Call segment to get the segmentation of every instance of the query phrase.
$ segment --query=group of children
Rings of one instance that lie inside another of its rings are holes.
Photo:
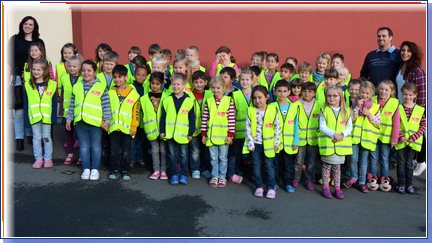
[[[348,162],[350,179],[342,184],[348,188],[358,183],[360,191],[367,193],[368,189],[389,191],[389,156],[394,147],[397,152],[397,192],[414,193],[412,182],[412,170],[415,154],[420,150],[426,123],[424,107],[415,104],[416,86],[407,82],[401,89],[404,101],[401,105],[395,97],[396,88],[391,80],[383,80],[376,90],[370,81],[352,79],[341,54],[321,54],[316,61],[316,71],[307,61],[297,65],[297,59],[289,57],[279,70],[279,56],[275,53],[257,52],[252,55],[250,67],[240,70],[227,46],[216,49],[216,58],[208,72],[199,63],[199,49],[195,46],[177,51],[171,67],[172,52],[155,44],[149,47],[150,62],[146,60],[138,47],[131,47],[128,54],[130,63],[119,66],[119,56],[108,44],[102,43],[97,47],[95,60],[83,60],[72,43],[65,44],[61,51],[62,62],[56,66],[56,81],[42,45],[33,42],[29,50],[29,60],[24,69],[25,88],[28,100],[27,111],[33,134],[34,168],[52,167],[52,125],[56,116],[57,97],[60,97],[60,111],[66,122],[66,158],[63,164],[70,165],[75,161],[74,152],[75,139],[79,140],[79,158],[76,164],[82,164],[81,180],[98,180],[102,154],[109,154],[109,179],[114,180],[121,175],[123,180],[131,180],[130,169],[136,164],[144,167],[147,152],[150,147],[153,169],[150,179],[169,180],[169,184],[188,184],[189,171],[192,178],[199,179],[201,175],[209,179],[209,186],[225,188],[227,181],[240,184],[248,170],[247,161],[255,185],[254,196],[274,199],[281,175],[283,188],[290,193],[295,191],[303,177],[307,190],[315,190],[317,172],[323,185],[322,194],[325,198],[344,198],[341,186],[341,165]],[[330,184],[334,185],[334,194],[330,190]]]

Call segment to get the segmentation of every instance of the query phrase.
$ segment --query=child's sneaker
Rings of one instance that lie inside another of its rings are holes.
[[[366,185],[360,185],[360,191],[363,193],[368,193],[369,191]]]
[[[335,198],[340,199],[344,199],[344,192],[343,194],[342,190],[338,189],[340,190],[335,190]]]
[[[38,169],[42,168],[44,163],[42,159],[36,159],[33,165],[32,164],[32,168],[37,169]]]
[[[401,194],[404,194],[405,192],[405,187],[403,186],[398,186],[397,188],[397,192]]]
[[[90,175],[89,179],[92,180],[99,180],[99,173],[97,169],[92,169],[90,173]]]
[[[415,190],[414,190],[413,186],[409,186],[406,188],[406,192],[409,194],[415,194]]]
[[[112,171],[109,175],[108,178],[108,179],[112,180],[116,180],[119,176],[119,174],[117,170]]]
[[[213,177],[213,179],[212,177],[209,183],[209,185],[213,187],[217,187],[218,185],[218,178],[217,177]]]
[[[297,188],[298,184],[298,180],[296,179],[294,179],[293,182],[293,187]]]
[[[122,172],[123,176],[122,178],[124,181],[128,181],[132,179],[131,178],[128,171],[124,171]]]
[[[273,199],[275,199],[276,193],[277,192],[273,189],[269,189],[266,195],[266,198]]]
[[[258,188],[257,188],[254,193],[254,196],[259,197],[263,197],[263,195],[264,191],[262,187]]]
[[[168,178],[168,177],[165,171],[162,171],[160,175],[160,178],[159,179],[163,180],[167,180]]]
[[[295,188],[291,185],[287,185],[286,187],[286,191],[289,193],[294,193],[295,192]]]
[[[195,179],[200,179],[200,171],[198,170],[194,170],[192,173],[192,178]]]
[[[146,165],[144,161],[143,160],[139,160],[138,163],[139,167],[141,168],[145,168]]]
[[[170,184],[173,185],[177,185],[179,182],[179,177],[176,175],[172,175],[174,176],[171,176],[170,180]]]
[[[343,183],[342,183],[344,187],[349,188],[351,188],[354,184],[356,181],[352,179],[349,179],[349,180]]]
[[[188,177],[184,175],[180,175],[180,178],[179,183],[185,185],[187,185],[187,182],[188,178],[187,180]]]
[[[161,175],[159,171],[154,171],[150,177],[149,178],[153,180],[155,180],[159,179],[159,178]]]
[[[53,160],[45,160],[44,163],[44,168],[49,168],[53,167]]]
[[[323,188],[322,194],[324,198],[328,199],[332,199],[333,198],[331,194],[330,189],[328,186],[327,188]]]
[[[218,187],[225,187],[226,185],[226,179],[224,178],[219,178],[218,185]]]
[[[235,173],[232,177],[231,175],[230,181],[237,184],[241,184],[241,183],[243,179],[243,177],[236,174]]]
[[[90,169],[84,169],[82,174],[81,177],[82,180],[89,180],[90,176]]]
[[[309,181],[308,183],[307,181],[306,188],[307,190],[312,191],[316,188],[315,187],[313,183],[314,182]]]

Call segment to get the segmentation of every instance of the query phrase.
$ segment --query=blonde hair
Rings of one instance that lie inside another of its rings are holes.
[[[221,76],[216,76],[212,78],[210,82],[210,86],[212,87],[216,84],[220,84],[224,89],[225,85],[225,84]]]
[[[329,69],[330,68],[331,60],[331,56],[327,53],[322,53],[317,57],[316,61],[317,63],[320,58],[323,59],[327,60],[327,62],[328,64],[326,69]]]
[[[378,90],[382,87],[381,86],[385,84],[386,85],[390,87],[391,93],[391,98],[395,98],[396,96],[396,88],[393,82],[394,81],[388,80],[384,80],[380,82],[377,88]]]
[[[376,89],[375,91],[375,87],[372,82],[368,81],[369,80],[365,80],[363,81],[362,81],[360,86],[360,90],[365,89],[370,89],[372,91],[372,95],[375,95]]]
[[[331,106],[330,105],[328,102],[327,95],[330,90],[336,90],[338,94],[340,97],[340,102],[339,100],[340,106],[340,113],[342,117],[343,120],[346,121],[349,119],[349,115],[348,114],[349,112],[346,106],[342,89],[338,86],[336,86],[332,85],[332,86],[327,87],[325,91],[326,96],[325,97],[325,103],[327,106]]]

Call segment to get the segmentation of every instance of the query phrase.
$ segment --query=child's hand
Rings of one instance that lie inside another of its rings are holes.
[[[277,152],[279,151],[279,145],[274,145],[274,151]]]
[[[165,133],[161,133],[160,136],[161,139],[164,139],[165,137]]]
[[[232,137],[227,137],[226,140],[227,144],[231,145],[233,142]]]
[[[130,135],[133,136],[137,135],[136,134],[136,130],[132,130],[131,128],[130,133]]]
[[[411,136],[408,140],[409,143],[413,143],[415,141]]]
[[[71,121],[67,121],[69,122],[66,122],[66,130],[70,131],[71,129]]]
[[[222,63],[222,61],[221,54],[219,53],[217,54],[216,55],[216,59],[217,63]]]
[[[102,127],[103,130],[108,131],[109,125],[108,123],[103,123],[101,127]]]
[[[292,145],[292,150],[297,150],[298,148],[298,146],[296,145]]]
[[[394,148],[395,147],[397,143],[395,143],[391,142],[391,148]]]
[[[253,152],[255,149],[255,147],[252,147],[248,149],[250,150],[248,151]]]
[[[369,117],[372,115],[369,110],[370,109],[364,108],[363,107],[362,113],[365,115]]]
[[[191,136],[189,136],[187,137],[189,142],[194,138]]]
[[[335,133],[333,136],[333,137],[335,141],[336,142],[338,142],[344,139],[342,138],[344,137],[342,133],[338,134],[340,133]]]
[[[401,142],[399,143],[405,143],[409,140],[407,138],[403,137],[402,138],[401,137],[399,141]]]
[[[204,135],[202,138],[202,144],[204,144],[205,146],[206,142],[206,137]]]

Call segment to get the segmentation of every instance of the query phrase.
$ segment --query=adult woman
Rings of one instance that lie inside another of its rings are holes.
[[[19,25],[19,32],[11,37],[9,44],[10,50],[10,55],[11,81],[12,85],[23,87],[23,74],[24,64],[27,60],[29,51],[28,50],[31,43],[37,41],[44,43],[39,37],[39,25],[35,18],[31,16],[26,16],[21,21]],[[23,97],[18,97],[14,96],[12,101],[14,110],[14,124],[16,144],[16,149],[20,151],[24,150],[24,122]],[[29,130],[26,135],[31,136],[31,132]],[[15,92],[15,94],[19,94],[19,92]]]
[[[416,84],[417,90],[417,99],[416,103],[421,106],[426,107],[426,78],[425,73],[421,65],[422,53],[420,49],[414,42],[408,41],[403,41],[400,47],[401,58],[403,62],[401,66],[400,71],[396,79],[398,91],[398,99],[402,102],[402,93],[400,89],[405,82],[411,82]],[[417,158],[418,163],[414,170],[414,175],[417,176],[421,175],[426,168],[426,154],[425,147],[426,141],[424,140],[421,152],[418,153]]]

